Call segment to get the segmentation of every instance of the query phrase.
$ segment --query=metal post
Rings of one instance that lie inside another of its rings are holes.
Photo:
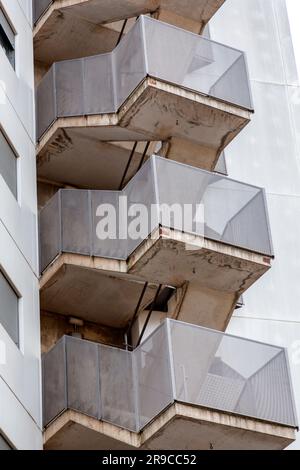
[[[131,331],[137,316],[143,299],[147,288],[148,286],[148,282],[145,282],[141,293],[133,316],[129,326],[125,334],[126,349],[128,349],[128,345],[129,346],[133,347],[132,340]]]
[[[98,365],[97,369],[98,381],[98,392],[99,390],[98,397],[98,419],[101,420],[102,418],[103,413],[102,412],[102,403],[101,384],[101,363],[100,354],[101,344],[97,345],[97,365]]]
[[[130,355],[132,362],[133,385],[134,389],[133,392],[134,400],[135,420],[136,428],[136,432],[139,432],[141,424],[140,423],[140,417],[139,390],[139,382],[138,371],[136,361],[136,353],[134,350]]]
[[[67,337],[66,334],[63,338],[63,342],[64,358],[65,384],[65,391],[64,389],[65,395],[65,409],[67,410],[69,405],[68,392],[68,374],[67,355]]]
[[[177,399],[176,387],[175,372],[175,368],[173,352],[173,348],[171,330],[171,320],[167,317],[166,322],[167,339],[168,345],[169,359],[171,380],[172,390],[173,402]]]
[[[121,40],[125,30],[128,20],[129,19],[125,19],[123,23],[122,28],[119,35],[117,42],[115,47],[117,47],[119,44]]]
[[[124,172],[122,178],[119,188],[119,192],[120,191],[123,189],[123,185],[128,171],[136,149],[138,142],[135,142],[133,147],[131,151],[131,153],[129,158]]]
[[[160,284],[157,289],[155,297],[152,303],[152,305],[146,319],[144,324],[140,335],[136,346],[137,347],[139,346],[141,342],[147,327],[150,319],[153,312],[154,307],[156,303],[157,299],[162,287],[162,285]]]
[[[150,145],[150,140],[148,143],[147,141],[145,148],[137,171],[139,171],[141,168],[144,162],[148,150]]]
[[[291,373],[289,358],[287,348],[284,348],[283,350],[285,357],[286,363],[286,367],[289,380],[289,385],[291,398],[293,411],[294,419],[294,423],[297,429],[299,430],[299,427],[298,418],[296,405],[295,398],[293,390],[294,390],[293,385]]]

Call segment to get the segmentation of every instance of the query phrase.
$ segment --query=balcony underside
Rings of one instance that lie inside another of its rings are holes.
[[[114,189],[114,180],[119,184],[127,164],[132,144],[127,149],[115,142],[119,141],[128,142],[169,141],[166,157],[208,170],[213,170],[222,151],[250,121],[251,112],[233,105],[148,77],[139,86],[127,101],[121,107],[118,113],[64,118],[57,119],[46,132],[39,143],[37,151],[38,157],[38,176],[53,181],[98,189],[107,187],[107,174],[113,174],[110,189]],[[141,159],[142,150],[135,154],[130,171],[132,176]]]
[[[34,33],[35,59],[48,65],[55,61],[97,54],[111,51],[117,43],[123,23],[126,18],[132,18],[149,13],[154,14],[156,18],[199,34],[208,21],[223,4],[225,0],[190,0],[186,3],[179,0],[133,0],[129,1],[119,0],[62,0],[54,2],[37,23]]]
[[[56,134],[55,141],[50,143],[45,153],[42,151],[37,160],[38,178],[43,181],[55,182],[63,185],[67,184],[86,189],[117,190],[122,186],[126,185],[136,173],[140,167],[155,151],[156,142],[151,143],[148,147],[148,141],[139,141],[132,156],[132,151],[135,145],[135,141],[114,141],[98,140],[98,136],[102,135],[105,140],[105,130],[98,128],[84,129],[62,129]],[[120,138],[124,138],[121,132],[117,134],[117,129],[108,128],[106,132],[113,133]],[[144,153],[147,145],[148,150]]]
[[[196,324],[221,330],[225,329],[239,297],[270,268],[270,258],[245,250],[206,239],[202,248],[202,239],[196,236],[192,239],[185,234],[167,229],[163,229],[154,234],[151,239],[146,241],[125,261],[69,254],[62,254],[47,268],[41,279],[41,308],[47,311],[67,315],[73,315],[108,326],[124,328],[133,316],[145,280],[153,284],[148,290],[145,305],[153,299],[158,284],[173,286],[179,288],[188,285],[185,296],[179,308],[167,314],[171,317]],[[192,246],[193,250],[185,249]]]
[[[174,450],[178,449],[195,450],[210,450],[212,445],[215,450],[283,450],[295,440],[295,428],[265,422],[254,419],[179,403],[175,403],[155,419],[138,434],[131,432],[71,410],[66,411],[46,428],[44,435],[45,448],[55,450],[108,450],[155,449]]]

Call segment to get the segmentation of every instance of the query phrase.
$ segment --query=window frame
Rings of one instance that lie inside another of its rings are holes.
[[[16,32],[8,18],[6,13],[0,1],[0,46],[3,50],[9,62],[14,70],[16,70]]]
[[[15,149],[14,148],[1,125],[0,126],[0,139],[3,138],[4,144],[4,145],[7,144],[8,150],[11,154],[9,157],[10,159],[10,156],[15,158],[14,165],[15,163],[14,187],[12,187],[5,177],[3,173],[1,173],[1,162],[0,165],[0,174],[5,182],[10,191],[18,203],[19,199],[19,156]],[[0,154],[0,158],[1,160],[1,156]]]
[[[17,290],[14,286],[10,279],[0,265],[0,278],[2,277],[4,281],[4,285],[6,282],[11,291],[11,293],[15,295],[17,303],[16,322],[16,336],[15,338],[13,334],[11,334],[12,332],[7,329],[4,324],[0,321],[0,324],[13,342],[20,351],[21,345],[21,331],[20,324],[21,316],[20,318],[21,308],[21,297]]]

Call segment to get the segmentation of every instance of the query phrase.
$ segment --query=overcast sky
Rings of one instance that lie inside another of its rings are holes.
[[[294,48],[296,57],[299,79],[300,77],[300,0],[287,0],[287,4],[290,21],[291,30],[294,44]]]

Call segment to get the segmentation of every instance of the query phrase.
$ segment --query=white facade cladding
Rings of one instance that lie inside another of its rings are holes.
[[[35,138],[33,52],[31,18],[31,0],[2,0],[0,4],[3,22],[7,37],[3,33],[0,51],[0,239],[1,302],[0,309],[0,448],[12,447],[18,449],[40,449],[42,445],[41,420],[40,351],[40,332],[38,286],[37,211],[35,157]],[[4,45],[8,35],[14,49],[14,65],[10,59]]]
[[[275,256],[273,268],[244,295],[244,307],[237,311],[226,331],[257,340],[270,342],[288,348],[297,407],[300,413],[300,291],[299,287],[300,273],[299,245],[300,231],[300,90],[285,0],[227,0],[223,6],[210,23],[211,38],[233,47],[239,47],[247,53],[255,113],[252,122],[230,146],[225,153],[230,177],[266,188]],[[291,447],[300,449],[300,437]]]

